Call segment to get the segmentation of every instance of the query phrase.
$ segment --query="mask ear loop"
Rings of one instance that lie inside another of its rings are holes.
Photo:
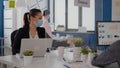
[[[30,13],[28,12],[27,16],[29,23],[30,21]]]

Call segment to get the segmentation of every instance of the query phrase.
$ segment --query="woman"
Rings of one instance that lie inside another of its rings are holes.
[[[43,23],[41,27],[44,27],[46,31],[47,35],[46,37],[48,37],[52,38],[52,33],[51,28],[48,22],[48,20],[50,16],[50,11],[48,10],[44,10],[43,13]]]
[[[13,55],[17,54],[15,53],[20,53],[20,51],[21,39],[26,38],[34,38],[32,39],[39,38],[45,38],[45,29],[41,27],[36,27],[36,25],[39,21],[40,20],[42,19],[42,14],[41,10],[37,9],[31,9],[30,12],[24,14],[24,24],[23,28],[20,28],[17,33],[14,39],[14,41],[12,51]]]

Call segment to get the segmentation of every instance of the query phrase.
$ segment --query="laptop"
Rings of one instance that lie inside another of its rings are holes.
[[[51,48],[52,44],[52,41],[54,41],[50,38],[43,38],[39,39],[22,39],[21,42],[20,57],[23,57],[23,51],[28,50],[32,50],[34,52],[33,57],[44,57],[45,53],[46,53],[46,49],[49,48]]]

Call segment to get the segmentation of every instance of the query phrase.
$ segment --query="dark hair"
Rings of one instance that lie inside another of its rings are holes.
[[[38,14],[36,13],[39,13],[40,12],[41,14],[41,10],[39,9],[31,9],[30,12],[25,13],[24,16],[24,27],[29,25],[30,21],[29,21],[31,16],[34,17]]]
[[[50,11],[48,10],[44,10],[43,12],[43,16],[46,16],[50,14]]]

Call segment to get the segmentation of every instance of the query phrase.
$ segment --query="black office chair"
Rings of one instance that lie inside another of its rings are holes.
[[[13,44],[15,36],[18,30],[16,30],[12,32],[11,35],[11,46],[13,49]],[[13,55],[13,51],[12,49],[12,53]]]

